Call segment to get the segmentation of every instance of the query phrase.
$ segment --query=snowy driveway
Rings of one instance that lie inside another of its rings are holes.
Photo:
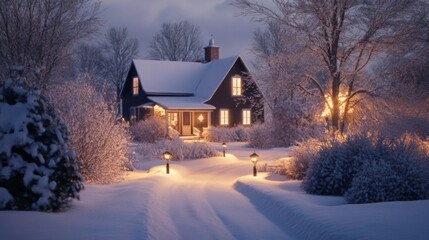
[[[172,165],[172,174],[151,194],[148,224],[148,239],[290,239],[282,230],[263,215],[250,203],[248,199],[233,189],[233,184],[238,177],[250,174],[252,165],[246,161],[241,161],[228,154],[227,158],[220,157],[194,161],[181,162]]]

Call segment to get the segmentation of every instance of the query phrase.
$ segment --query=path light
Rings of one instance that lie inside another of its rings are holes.
[[[222,142],[223,153],[223,157],[227,156],[225,154],[226,147],[228,145],[224,142],[223,144]]]
[[[166,166],[166,173],[169,174],[169,163],[172,157],[172,154],[169,152],[167,151],[163,153],[163,157],[165,161],[166,160],[167,161]]]
[[[259,156],[259,154],[258,156],[255,152],[248,157],[250,157],[253,164],[254,164],[253,171],[253,176],[256,177],[257,175],[256,163],[258,162]]]

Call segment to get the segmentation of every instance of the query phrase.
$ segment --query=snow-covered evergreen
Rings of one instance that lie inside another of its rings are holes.
[[[56,211],[63,207],[73,199],[79,199],[79,191],[83,189],[82,178],[77,169],[74,158],[74,153],[68,150],[68,133],[66,127],[59,119],[45,97],[41,96],[38,90],[29,90],[22,79],[13,80],[7,80],[0,88],[0,209]]]

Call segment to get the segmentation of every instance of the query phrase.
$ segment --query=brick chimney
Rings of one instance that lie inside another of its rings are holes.
[[[219,46],[214,45],[214,39],[212,34],[210,41],[209,39],[209,44],[208,46],[204,48],[205,52],[205,62],[210,62],[210,61],[219,59]]]

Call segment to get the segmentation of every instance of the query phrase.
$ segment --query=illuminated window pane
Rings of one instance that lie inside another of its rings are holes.
[[[138,77],[134,77],[133,80],[133,95],[138,95],[139,91],[139,81]]]
[[[220,110],[220,125],[229,125],[229,110]]]
[[[243,118],[243,125],[250,125],[251,123],[251,111],[248,109],[244,110],[243,110],[242,114]]]
[[[242,93],[241,85],[242,85],[241,81],[241,77],[240,76],[236,76],[232,78],[232,95],[235,96],[240,96]]]

